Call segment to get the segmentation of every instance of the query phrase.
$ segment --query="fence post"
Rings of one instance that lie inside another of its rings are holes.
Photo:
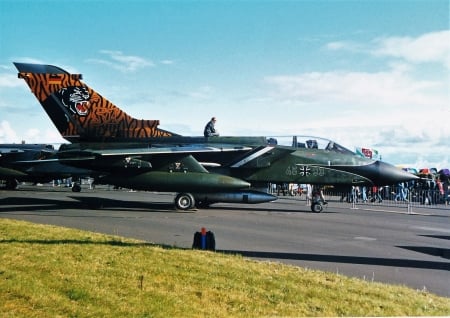
[[[353,186],[351,192],[352,208],[350,209],[356,209],[356,187]]]
[[[408,190],[408,194],[407,201],[408,199],[407,206],[407,213],[410,214],[412,213],[412,209],[411,200],[412,197],[410,189]]]

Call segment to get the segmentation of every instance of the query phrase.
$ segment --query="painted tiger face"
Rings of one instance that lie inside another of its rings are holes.
[[[90,95],[87,88],[78,86],[72,86],[66,87],[61,89],[57,94],[60,98],[62,104],[70,110],[73,114],[77,114],[80,116],[87,116],[89,109],[89,105]]]

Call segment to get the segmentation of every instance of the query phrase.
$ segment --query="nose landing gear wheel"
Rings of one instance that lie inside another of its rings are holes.
[[[193,196],[189,193],[180,193],[176,196],[175,201],[175,205],[177,209],[182,210],[187,210],[195,207],[195,200]]]
[[[323,210],[323,205],[320,203],[313,203],[311,206],[311,208],[312,212],[319,213]]]

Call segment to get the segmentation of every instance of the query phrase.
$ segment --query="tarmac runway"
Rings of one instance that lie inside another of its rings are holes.
[[[308,268],[328,271],[373,281],[405,285],[420,290],[426,290],[442,296],[450,297],[450,207],[429,209],[425,208],[415,209],[411,215],[403,208],[365,205],[353,210],[351,204],[331,201],[322,213],[312,213],[302,197],[283,197],[274,202],[255,205],[243,204],[216,204],[207,209],[191,211],[176,211],[173,206],[174,194],[146,192],[132,192],[99,187],[91,191],[84,185],[81,193],[74,193],[68,188],[45,186],[23,186],[17,191],[0,190],[0,217],[63,226],[139,239],[159,244],[188,248],[192,246],[194,233],[203,227],[215,233],[216,249],[220,252],[231,253],[266,261],[278,261]]]

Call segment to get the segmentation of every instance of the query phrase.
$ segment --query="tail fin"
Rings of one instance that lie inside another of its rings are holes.
[[[85,141],[102,141],[106,140],[119,141],[139,140],[149,138],[177,136],[176,134],[157,128],[159,120],[138,120],[128,115],[116,106],[83,83],[81,74],[70,74],[66,71],[58,67],[50,65],[19,63],[14,63],[19,72],[18,77],[25,80],[63,137],[70,142]]]

